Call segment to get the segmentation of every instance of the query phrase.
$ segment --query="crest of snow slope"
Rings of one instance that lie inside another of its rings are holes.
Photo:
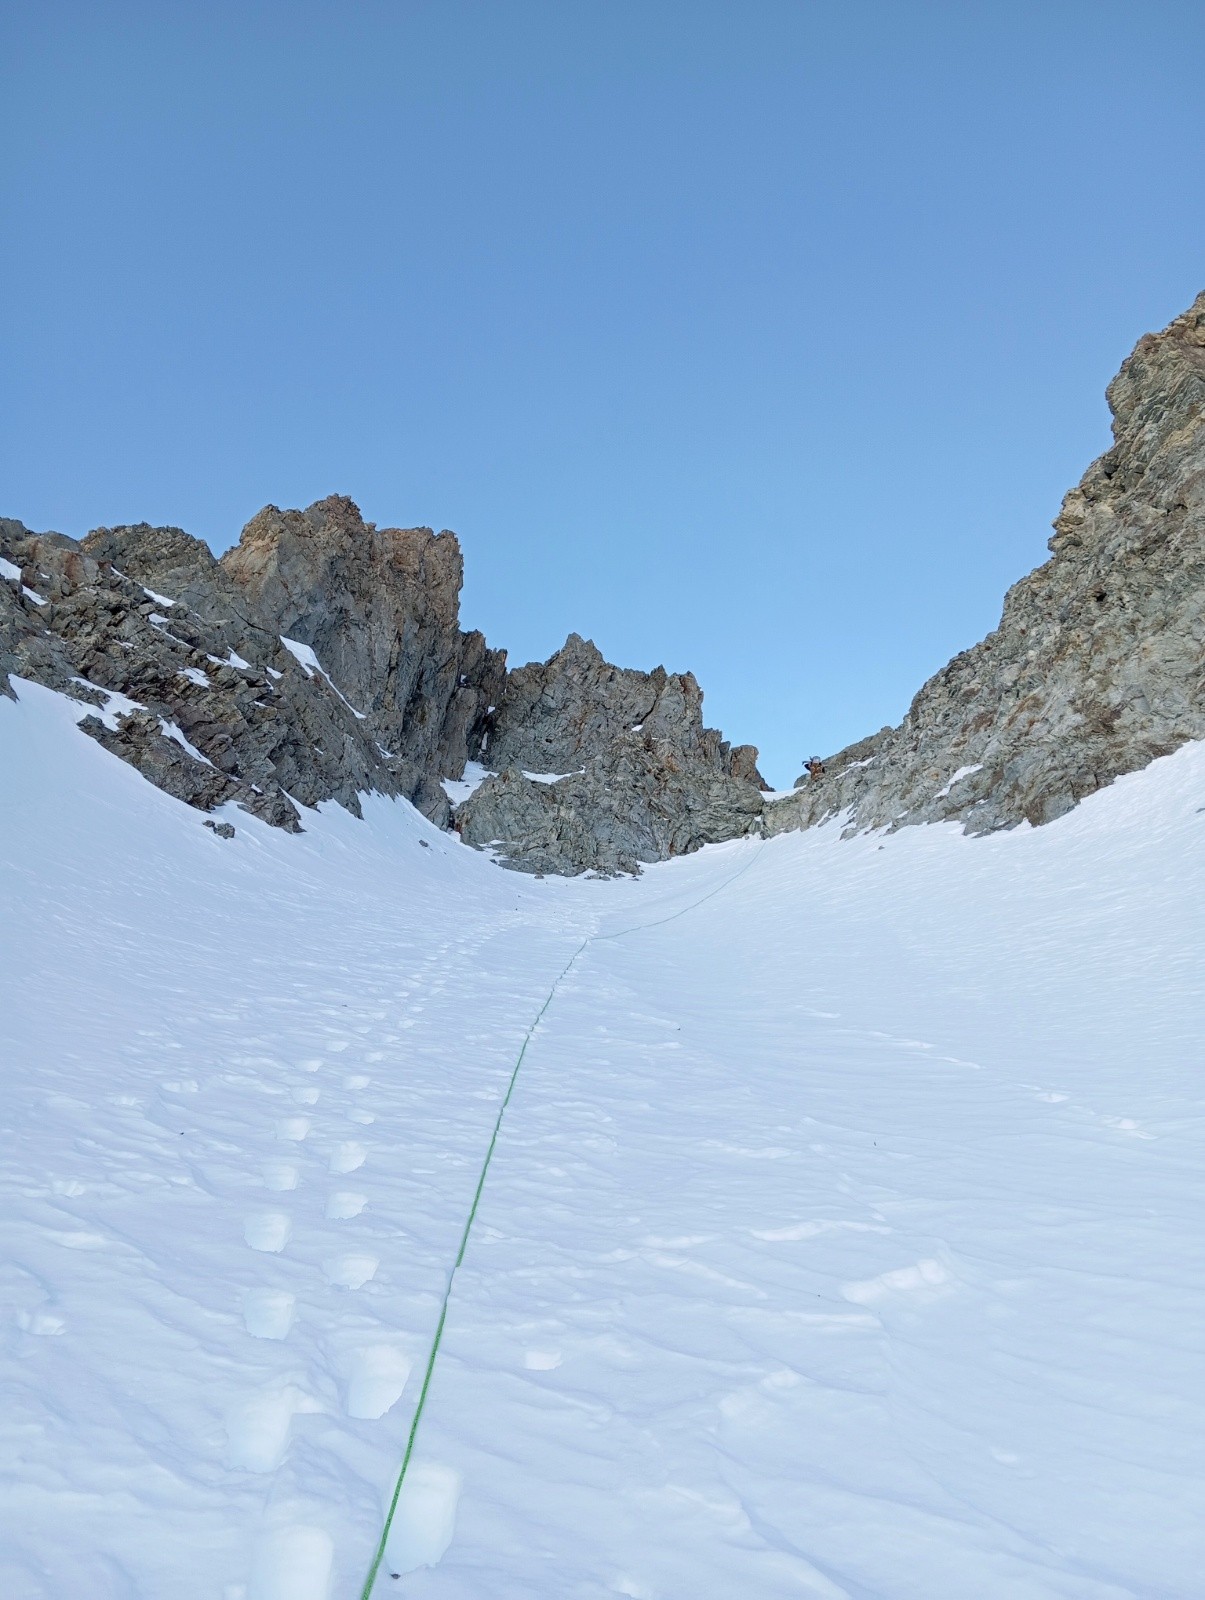
[[[1168,1599],[1200,1595],[1203,1487],[1201,974],[1205,916],[1205,746],[1189,745],[1046,827],[969,840],[947,825],[840,842],[831,829],[721,846],[622,883],[538,882],[502,872],[396,802],[370,797],[362,824],[332,806],[291,839],[234,810],[229,842],[72,727],[80,708],[24,683],[19,704],[0,702],[5,1149],[2,1157],[4,1458],[0,1591],[14,1600],[350,1600],[359,1594],[409,1427],[425,1353],[502,1087],[551,983],[585,935],[645,929],[590,944],[560,988],[528,1052],[454,1299],[410,1479],[377,1591],[434,1600],[846,1596],[861,1600]]]

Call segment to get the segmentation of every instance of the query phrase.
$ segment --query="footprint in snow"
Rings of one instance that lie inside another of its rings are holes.
[[[330,1172],[334,1174],[344,1174],[352,1172],[364,1164],[367,1153],[363,1145],[353,1141],[346,1141],[337,1145],[332,1154],[329,1165]]]
[[[17,1323],[25,1332],[42,1337],[62,1335],[66,1331],[67,1323],[63,1317],[46,1311],[38,1311],[32,1313],[20,1312],[17,1317]]]
[[[267,1289],[255,1289],[246,1293],[243,1302],[243,1315],[247,1332],[258,1339],[282,1340],[287,1337],[292,1325],[295,1307],[295,1297],[289,1292]]]
[[[247,1244],[255,1250],[276,1253],[283,1249],[291,1236],[292,1224],[289,1215],[279,1212],[265,1212],[249,1215],[244,1222],[244,1237]]]
[[[328,1281],[334,1286],[356,1291],[373,1278],[379,1265],[379,1257],[361,1252],[350,1252],[329,1259],[323,1263],[323,1269]]]
[[[404,1574],[425,1567],[436,1566],[452,1542],[461,1483],[460,1474],[451,1468],[431,1462],[412,1462],[403,1483],[386,1548],[386,1564],[391,1573]]]
[[[843,1284],[840,1291],[844,1298],[856,1304],[870,1305],[894,1294],[946,1289],[952,1283],[952,1275],[944,1265],[936,1259],[921,1259],[914,1265],[887,1271],[871,1279]]]
[[[382,1344],[369,1347],[356,1354],[349,1376],[347,1400],[347,1415],[355,1419],[375,1420],[385,1415],[401,1397],[412,1368],[411,1360],[396,1347]]]
[[[277,1124],[276,1137],[281,1141],[301,1142],[307,1137],[312,1125],[309,1118],[298,1116],[281,1119]]]
[[[525,1354],[524,1361],[525,1369],[533,1371],[549,1371],[558,1368],[562,1362],[562,1356],[559,1351],[539,1350],[528,1350]]]
[[[292,1092],[292,1097],[298,1104],[313,1105],[317,1103],[320,1097],[320,1089],[307,1086],[294,1088]]]
[[[46,1228],[41,1231],[46,1239],[65,1248],[81,1250],[100,1250],[108,1247],[109,1241],[103,1235],[81,1230],[58,1230]]]
[[[237,1405],[227,1416],[228,1447],[226,1459],[229,1466],[259,1473],[274,1471],[284,1458],[292,1417],[299,1413],[317,1413],[322,1409],[319,1403],[292,1384],[279,1388],[266,1390]]]
[[[332,1570],[334,1549],[332,1540],[326,1532],[310,1526],[295,1525],[274,1531],[262,1540],[256,1553],[245,1600],[327,1600]]]
[[[330,1194],[326,1204],[325,1215],[328,1220],[347,1220],[360,1214],[367,1203],[367,1196],[359,1192],[347,1191],[338,1191]]]
[[[263,1164],[262,1170],[264,1186],[275,1191],[284,1192],[296,1189],[299,1177],[299,1169],[293,1163],[282,1161],[268,1161]]]

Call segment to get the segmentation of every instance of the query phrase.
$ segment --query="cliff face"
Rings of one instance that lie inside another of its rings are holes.
[[[1108,389],[1115,442],[1065,498],[1050,541],[1051,559],[1008,591],[999,627],[922,686],[902,723],[830,757],[820,777],[801,779],[796,794],[767,808],[766,831],[772,834],[845,813],[853,830],[956,818],[974,833],[1052,820],[1100,787],[1193,739],[1205,738],[1205,299],[1204,294],[1163,332],[1143,338]]]
[[[753,749],[736,750],[701,723],[701,692],[692,676],[620,671],[576,635],[549,663],[505,672],[505,655],[458,626],[462,557],[455,535],[423,529],[377,529],[344,497],[331,497],[301,512],[265,508],[221,559],[181,530],[140,525],[97,530],[81,542],[0,522],[0,688],[10,673],[38,680],[97,707],[84,729],[171,794],[207,811],[230,800],[282,828],[300,827],[298,807],[333,798],[358,813],[362,791],[405,795],[442,826],[452,817],[442,781],[460,779],[470,758],[500,769],[457,814],[456,826],[469,843],[499,843],[506,863],[537,872],[620,871],[750,830],[763,808]],[[523,771],[574,775],[557,783],[535,784]]]
[[[31,677],[109,711],[82,724],[87,731],[171,793],[206,811],[230,799],[278,826],[299,827],[297,806],[333,798],[358,813],[360,792],[406,795],[435,820],[446,824],[450,809],[439,779],[459,777],[502,687],[504,657],[457,627],[461,556],[454,536],[424,529],[379,531],[365,524],[351,501],[335,497],[299,513],[265,509],[245,530],[240,545],[218,562],[204,544],[178,529],[137,526],[97,530],[80,544],[59,535],[32,535],[17,522],[0,523],[6,582],[0,583],[0,673]]]
[[[594,644],[574,634],[548,662],[530,664],[510,672],[480,759],[497,771],[454,811],[455,825],[467,843],[499,846],[506,864],[534,872],[622,872],[756,829],[763,807],[756,749],[748,745],[732,750],[717,731],[702,726],[702,694],[693,675],[621,670],[606,663]]]
[[[301,512],[266,508],[246,527],[238,545],[222,556],[221,565],[249,614],[271,617],[275,629],[312,647],[336,686],[367,718],[377,739],[404,761],[435,775],[456,777],[480,748],[489,709],[502,697],[506,653],[489,650],[481,633],[461,633],[458,617],[464,564],[456,535],[425,529],[379,529],[363,520],[351,500],[333,496]]]

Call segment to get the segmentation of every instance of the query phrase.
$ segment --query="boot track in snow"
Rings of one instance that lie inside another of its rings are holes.
[[[448,1277],[401,1465],[379,1539],[359,1600],[370,1600],[381,1567],[411,1460],[440,1349],[457,1272],[463,1263],[504,1118],[515,1089],[523,1062],[535,1033],[552,1004],[559,987],[591,944],[611,940],[650,930],[679,919],[727,889],[754,864],[756,853],[723,883],[689,905],[661,919],[610,933],[592,935],[583,940],[555,980],[525,1035],[497,1112],[472,1200],[461,1235],[459,1247]]]

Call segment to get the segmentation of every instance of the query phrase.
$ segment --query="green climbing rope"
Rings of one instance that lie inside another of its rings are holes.
[[[590,941],[586,939],[579,946],[552,985],[544,1002],[525,1035],[497,1114],[470,1208],[463,1229],[457,1253],[447,1279],[437,1324],[428,1357],[418,1401],[409,1432],[403,1458],[381,1534],[361,1595],[361,1600],[369,1600],[382,1562],[427,1399],[443,1335],[456,1274],[463,1262],[473,1224],[479,1207],[505,1112],[511,1099],[522,1063],[535,1031],[551,1003],[559,986]]]
[[[594,942],[618,938],[664,925],[695,909],[727,888],[752,865],[757,855],[752,856],[736,873],[698,900],[664,918],[607,934],[592,935],[583,940],[555,980],[524,1038],[499,1107],[474,1194],[461,1235],[457,1253],[449,1273],[414,1415],[411,1424],[402,1461],[378,1543],[359,1600],[370,1600],[382,1562],[428,1396],[443,1335],[456,1274],[463,1262],[506,1110],[511,1100],[526,1053],[536,1030],[550,1006],[560,985],[584,951]]]

